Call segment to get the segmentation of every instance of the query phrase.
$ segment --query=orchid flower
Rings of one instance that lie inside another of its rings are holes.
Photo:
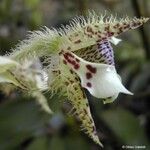
[[[36,60],[34,59],[29,61],[25,60],[22,64],[17,63],[17,62],[6,57],[2,57],[1,55],[1,61],[2,61],[0,65],[2,65],[2,68],[0,74],[0,83],[11,83],[20,88],[26,91],[31,95],[36,98],[37,101],[46,112],[51,113],[52,113],[51,109],[48,106],[47,100],[41,92],[48,89],[47,80],[48,80],[48,76],[46,72],[40,67],[42,67],[38,59]]]
[[[41,31],[30,32],[28,39],[23,41],[14,48],[11,53],[6,56],[10,59],[7,64],[11,64],[14,68],[7,67],[0,72],[0,80],[4,72],[6,75],[8,71],[16,77],[12,80],[17,80],[16,86],[27,89],[31,92],[37,89],[40,91],[49,90],[52,95],[57,92],[66,96],[73,106],[74,114],[81,120],[82,128],[85,132],[90,137],[98,144],[102,146],[102,144],[99,140],[94,122],[90,111],[90,107],[86,96],[83,89],[84,88],[88,90],[90,94],[99,99],[103,100],[104,104],[113,102],[117,97],[119,93],[122,93],[132,95],[132,93],[125,88],[121,81],[121,77],[117,73],[115,68],[114,53],[111,43],[117,45],[121,40],[117,38],[120,34],[129,30],[134,29],[142,25],[149,20],[146,18],[135,18],[131,19],[127,18],[118,20],[114,17],[107,17],[104,15],[99,16],[91,12],[87,18],[82,17],[78,17],[72,20],[69,25],[63,26],[59,29],[49,29],[46,27]],[[33,69],[32,65],[34,65],[33,58],[34,57],[39,59],[44,57],[44,61],[41,61],[43,68]],[[33,95],[38,97],[38,95],[34,93]],[[15,82],[9,81],[14,84]],[[42,81],[41,77],[44,78]]]

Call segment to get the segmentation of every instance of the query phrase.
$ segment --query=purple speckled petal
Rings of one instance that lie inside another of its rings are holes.
[[[110,65],[114,65],[115,64],[114,61],[114,56],[113,49],[109,41],[107,40],[103,40],[105,41],[101,41],[97,43],[98,47],[97,52],[98,50],[100,54],[103,59],[103,63]]]
[[[114,65],[113,66],[115,65],[114,60],[114,56],[113,49],[109,40],[110,39],[105,39],[107,40],[98,41],[96,44],[86,48],[82,49],[81,48],[79,52],[78,50],[75,54],[87,61],[89,62],[98,63],[110,65]]]

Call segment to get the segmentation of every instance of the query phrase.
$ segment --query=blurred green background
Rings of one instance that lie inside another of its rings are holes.
[[[115,46],[114,45],[116,66],[118,71],[122,78],[124,85],[135,94],[131,96],[120,94],[117,100],[111,104],[103,105],[101,100],[98,100],[90,96],[88,92],[86,92],[89,98],[92,113],[97,129],[99,137],[104,145],[104,150],[121,150],[123,145],[136,146],[144,146],[146,150],[150,149],[150,33],[149,35],[150,25],[148,23],[138,29],[124,33],[120,38],[124,39],[119,45]],[[97,150],[102,149],[98,146],[82,132],[80,132],[80,126],[73,116],[69,116],[70,105],[58,94],[51,99],[48,93],[45,94],[48,99],[49,104],[55,113],[53,115],[49,115],[42,111],[40,107],[35,101],[34,99],[23,93],[18,89],[12,91],[5,89],[4,85],[3,88],[5,92],[0,91],[0,150]],[[141,16],[150,17],[150,0],[73,0],[0,0],[0,51],[1,55],[9,52],[10,48],[15,46],[18,41],[25,38],[28,30],[36,30],[43,26],[52,27],[60,27],[61,24],[66,24],[72,18],[77,15],[85,15],[88,10],[94,10],[99,13],[103,13],[106,9],[110,13],[116,14],[119,16]]]

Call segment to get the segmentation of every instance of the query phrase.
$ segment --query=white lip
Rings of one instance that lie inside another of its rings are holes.
[[[74,57],[80,60],[80,68],[76,70],[69,64],[67,65],[69,66],[77,73],[81,80],[81,83],[82,87],[86,88],[91,94],[92,95],[98,98],[102,98],[115,97],[113,96],[120,94],[118,93],[123,93],[131,95],[134,95],[124,87],[119,76],[116,71],[115,67],[111,65],[104,64],[98,63],[93,63],[86,61],[79,57],[72,53],[72,55],[74,55]],[[86,73],[88,71],[86,66],[89,65],[96,69],[96,73],[94,73],[92,74],[92,78],[88,79],[87,80]],[[87,86],[87,83],[90,82],[91,86]]]
[[[92,87],[90,87],[90,88],[86,86],[86,80],[83,75],[80,74],[81,82],[83,87],[87,88],[90,93],[94,96],[98,98],[104,98],[111,97],[121,92],[122,93],[128,94],[132,95],[132,93],[125,88],[121,82],[115,69],[113,66],[103,66],[103,64],[101,64],[102,66],[97,67],[97,71],[96,75],[92,78],[90,82],[92,83]],[[95,64],[94,66],[96,67]]]

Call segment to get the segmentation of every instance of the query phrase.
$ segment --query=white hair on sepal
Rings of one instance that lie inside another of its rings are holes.
[[[41,28],[41,30],[32,32],[29,32],[27,38],[19,43],[12,51],[11,53],[7,54],[8,56],[17,61],[21,61],[25,58],[32,58],[34,54],[35,56],[39,57],[52,53],[58,53],[62,49],[67,49],[69,46],[71,51],[74,51],[84,47],[87,47],[96,43],[97,40],[101,40],[104,38],[109,38],[103,33],[105,33],[105,29],[109,24],[110,28],[106,31],[109,33],[113,33],[115,37],[119,35],[121,33],[126,31],[130,29],[134,29],[138,27],[144,23],[149,19],[147,18],[138,18],[140,19],[134,18],[133,20],[126,17],[123,19],[117,19],[116,21],[116,17],[110,16],[106,12],[103,14],[98,15],[93,11],[88,13],[90,14],[86,17],[80,16],[75,18],[71,21],[70,25],[63,26],[63,24],[60,29],[50,28],[52,29],[50,29],[46,27]],[[70,36],[74,38],[70,40]],[[88,32],[88,27],[90,27],[90,29]],[[117,25],[119,26],[115,28],[116,24]],[[95,34],[98,32],[99,30],[99,34]],[[75,36],[78,34],[77,38]],[[111,36],[110,34],[107,35]],[[94,32],[89,32],[92,31]]]
[[[40,29],[42,30],[36,31],[29,31],[26,39],[22,41],[19,42],[13,50],[12,48],[12,52],[8,54],[7,55],[13,59],[20,61],[23,58],[27,58],[31,56],[31,57],[35,55],[36,57],[44,55],[44,53],[48,53],[46,52],[51,49],[49,49],[51,46],[52,51],[56,51],[56,49],[53,49],[53,44],[58,41],[55,41],[56,37],[58,37],[59,36],[57,30],[51,30],[45,26]],[[42,52],[41,49],[44,49]]]

